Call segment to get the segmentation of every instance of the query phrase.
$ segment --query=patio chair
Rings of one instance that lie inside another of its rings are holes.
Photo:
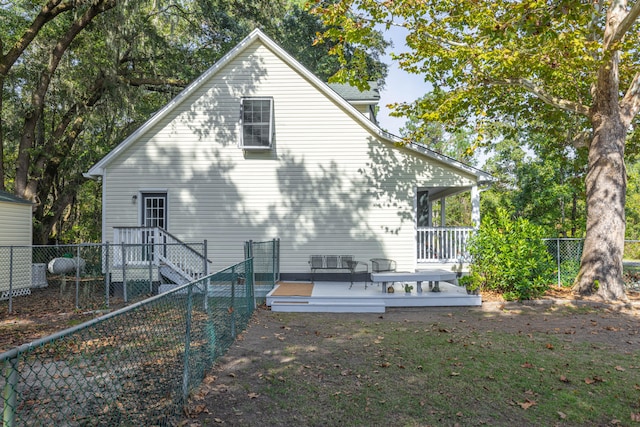
[[[326,255],[325,257],[326,263],[325,268],[330,269],[338,269],[339,262],[338,261],[338,256],[336,255]]]
[[[396,263],[394,260],[381,258],[375,258],[370,260],[372,264],[372,272],[376,273],[377,272],[385,272],[396,271]]]
[[[370,260],[372,264],[372,273],[383,272],[389,272],[396,271],[396,261],[390,259],[382,258],[374,258]],[[396,282],[391,282],[392,287]]]
[[[315,273],[316,269],[321,269],[324,267],[323,263],[323,259],[324,257],[320,255],[311,255],[310,258],[310,262],[309,260],[311,271],[311,276],[312,282],[314,281]]]
[[[365,289],[367,289],[368,281],[368,264],[364,262],[354,260],[353,256],[341,256],[342,268],[349,269],[350,273],[351,283],[349,289],[351,289],[353,285],[356,278],[357,273],[365,273]]]

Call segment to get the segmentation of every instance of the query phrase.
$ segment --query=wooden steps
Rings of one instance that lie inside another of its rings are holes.
[[[376,302],[366,302],[352,301],[348,302],[326,301],[293,301],[280,300],[276,301],[272,301],[270,306],[272,311],[277,312],[307,312],[330,313],[385,313],[385,307],[384,303]]]

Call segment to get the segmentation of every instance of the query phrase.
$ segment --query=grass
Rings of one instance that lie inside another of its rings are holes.
[[[586,342],[571,342],[561,334],[509,333],[492,330],[479,331],[466,325],[454,326],[450,323],[334,321],[328,333],[305,333],[303,339],[293,339],[293,334],[282,331],[284,348],[277,359],[262,358],[251,367],[251,374],[241,388],[261,397],[250,402],[255,411],[261,411],[260,422],[264,425],[285,425],[297,421],[309,425],[501,425],[634,425],[640,414],[640,351],[627,352],[608,346]],[[283,324],[300,324],[300,315],[279,315]],[[591,312],[573,311],[562,315],[591,316]],[[242,404],[238,403],[236,411],[243,412]]]

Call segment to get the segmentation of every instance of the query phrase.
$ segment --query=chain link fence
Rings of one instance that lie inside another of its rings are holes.
[[[238,332],[245,328],[255,308],[252,258],[221,271],[45,338],[1,354],[0,363],[4,368],[0,385],[3,395],[2,413],[5,426],[24,425],[97,426],[135,425],[175,425],[180,418],[188,395],[204,378],[205,373],[233,342]]]
[[[543,239],[544,242],[556,265],[557,273],[557,285],[565,287],[572,285],[579,270],[583,247],[584,239],[574,238],[558,238],[554,239]]]
[[[557,270],[557,286],[571,287],[579,271],[584,243],[584,239],[578,238],[555,238],[551,239],[543,239],[547,247],[555,262]],[[625,285],[627,289],[640,290],[640,240],[625,240],[623,268]]]
[[[122,306],[203,277],[207,274],[209,266],[206,256],[206,242],[186,244],[152,242],[144,244],[99,244],[36,246],[0,246],[0,314],[6,313],[11,314],[20,309],[38,310],[37,303],[49,308],[53,306],[61,311],[82,310],[99,310]]]
[[[255,242],[251,240],[245,242],[244,251],[245,259],[253,258],[256,296],[261,302],[265,299],[268,292],[273,289],[275,285],[280,279],[280,239],[274,239],[267,241]]]

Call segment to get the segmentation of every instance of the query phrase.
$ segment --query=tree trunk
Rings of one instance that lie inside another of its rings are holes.
[[[574,288],[582,295],[597,294],[605,300],[626,299],[622,276],[622,264],[626,223],[625,218],[626,170],[624,162],[624,145],[626,131],[621,121],[606,116],[594,124],[594,138],[589,149],[589,168],[586,180],[587,216],[586,235],[580,269]]]
[[[5,179],[4,156],[4,137],[3,104],[4,82],[4,76],[0,75],[0,190],[5,190]],[[2,44],[0,40],[0,54],[2,51]]]
[[[49,63],[46,69],[42,71],[39,82],[32,96],[31,111],[26,115],[18,150],[18,155],[16,163],[15,192],[18,196],[34,201],[36,194],[33,186],[29,186],[29,169],[32,164],[31,151],[35,146],[36,132],[37,126],[43,115],[45,102],[51,80],[64,54],[75,39],[91,22],[98,15],[116,6],[118,0],[99,0],[94,3],[84,14],[76,19],[58,40],[49,56]]]

